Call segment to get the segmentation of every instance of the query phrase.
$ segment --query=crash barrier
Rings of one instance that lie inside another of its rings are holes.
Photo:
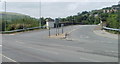
[[[28,30],[32,30],[42,28],[47,28],[45,27],[41,26],[43,27],[38,27],[26,28],[14,30],[8,31],[4,31],[1,33],[11,33],[16,32],[20,32]]]
[[[103,29],[108,30],[116,31],[120,31],[120,29],[109,28],[104,26]]]

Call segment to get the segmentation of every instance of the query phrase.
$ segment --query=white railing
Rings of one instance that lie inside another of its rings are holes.
[[[120,29],[109,28],[104,26],[103,25],[103,29],[108,30],[119,31],[120,31]]]

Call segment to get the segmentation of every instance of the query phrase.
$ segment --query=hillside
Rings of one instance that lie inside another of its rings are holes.
[[[23,29],[23,27],[26,28],[34,27],[38,26],[38,19],[33,18],[27,15],[16,13],[9,12],[5,13],[6,12],[0,12],[0,25],[3,27],[1,29],[2,31],[7,30],[7,31],[12,30],[19,29]],[[6,28],[5,29],[5,27],[6,27]]]
[[[119,20],[120,16],[120,5],[118,4],[119,5],[114,5],[110,7],[103,8],[98,10],[87,11],[79,12],[75,15],[70,16],[63,18],[57,18],[59,19],[61,23],[76,24],[86,24],[88,25],[99,24],[101,20],[104,24],[104,26],[106,26],[110,28],[115,28],[119,29],[120,28],[119,24],[120,18]],[[3,31],[7,30],[7,31],[11,30],[22,29],[26,28],[35,27],[39,26],[39,20],[41,20],[41,25],[45,25],[46,19],[53,19],[51,18],[45,18],[43,17],[39,19],[33,18],[27,15],[16,13],[9,12],[5,13],[6,12],[0,12],[0,27],[1,25],[0,29]]]
[[[72,23],[76,24],[74,23],[79,24],[77,23],[86,24],[99,24],[101,20],[102,22],[103,20],[104,26],[106,26],[112,28],[118,28],[116,29],[120,28],[119,25],[119,19],[120,15],[119,17],[120,11],[119,13],[120,5],[112,5],[114,6],[104,8],[97,10],[88,11],[84,11],[80,13],[80,12],[76,14],[78,15],[69,16],[65,18],[58,18],[62,21],[60,22],[68,22]]]

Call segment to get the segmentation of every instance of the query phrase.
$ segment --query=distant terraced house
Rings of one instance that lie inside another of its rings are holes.
[[[107,13],[118,12],[118,11],[120,8],[120,0],[118,4],[119,5],[113,5],[112,7],[108,7],[103,9],[103,13]]]

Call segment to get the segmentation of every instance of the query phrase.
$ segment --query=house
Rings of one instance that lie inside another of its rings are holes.
[[[46,19],[46,27],[47,29],[52,28],[54,28],[54,22],[55,24],[54,20],[50,19]]]
[[[94,14],[94,17],[98,17],[98,14]]]

